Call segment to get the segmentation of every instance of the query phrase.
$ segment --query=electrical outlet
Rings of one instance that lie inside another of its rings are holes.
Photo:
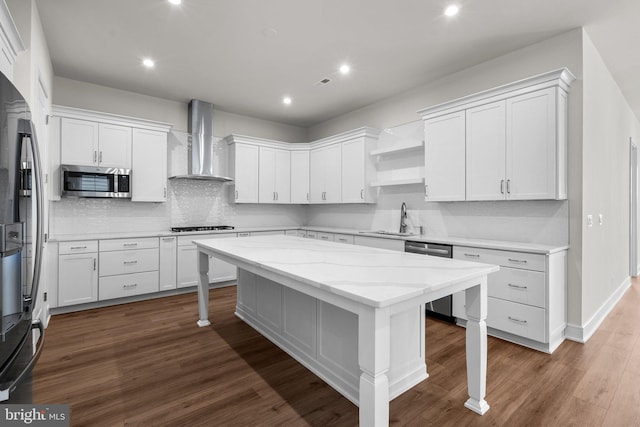
[[[587,225],[588,227],[592,227],[593,225],[593,215],[587,215]]]
[[[603,225],[603,214],[599,214],[599,225]]]

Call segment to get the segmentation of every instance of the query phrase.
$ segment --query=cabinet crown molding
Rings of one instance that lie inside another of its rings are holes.
[[[91,121],[110,124],[133,127],[135,128],[159,131],[168,133],[173,126],[172,124],[127,116],[110,113],[101,112],[57,105],[53,105],[52,110],[53,116]]]
[[[299,150],[307,150],[339,143],[360,137],[366,137],[377,138],[381,130],[370,127],[359,128],[314,141],[307,143],[293,143],[273,140],[243,135],[233,134],[227,136],[222,139],[228,144],[241,143],[265,146],[275,148],[285,148],[292,151]]]
[[[12,64],[17,55],[25,50],[23,42],[8,8],[4,0],[0,0],[0,36],[5,42],[11,51],[12,58],[8,58]]]
[[[568,68],[561,68],[486,90],[429,107],[418,110],[417,113],[425,120],[441,115],[487,103],[498,101],[505,98],[551,87],[558,87],[568,93],[571,84],[576,78]]]

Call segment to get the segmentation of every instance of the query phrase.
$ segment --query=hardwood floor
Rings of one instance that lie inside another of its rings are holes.
[[[53,316],[48,329],[44,350],[35,370],[34,403],[66,403],[71,405],[71,425],[76,426],[116,426],[120,425],[161,426],[299,426],[355,426],[358,422],[358,408],[233,315],[235,303],[235,287],[211,290],[210,313],[212,327],[197,328],[197,297],[195,293],[63,315]],[[427,426],[640,426],[640,287],[640,282],[635,281],[622,300],[586,345],[566,341],[552,356],[489,337],[487,395],[491,410],[483,417],[462,407],[466,398],[465,329],[431,319],[427,321],[426,344],[428,379],[390,402],[391,425]]]

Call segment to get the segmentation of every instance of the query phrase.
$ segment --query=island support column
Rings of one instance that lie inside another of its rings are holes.
[[[358,359],[361,372],[359,386],[359,425],[377,427],[388,426],[389,420],[389,384],[387,373],[390,367],[390,311],[386,308],[376,308],[368,306],[361,306],[358,321]]]
[[[465,293],[466,305],[466,315],[468,319],[466,326],[466,349],[467,377],[469,398],[465,403],[465,407],[481,415],[485,414],[489,410],[489,406],[484,398],[486,394],[487,350],[487,327],[485,322],[487,314],[487,276],[482,278],[481,283],[476,286],[466,289]]]
[[[199,317],[197,324],[200,327],[204,327],[210,325],[210,322],[208,318],[209,288],[208,276],[209,266],[209,256],[205,253],[201,251],[198,251],[198,266],[199,276],[198,295]]]

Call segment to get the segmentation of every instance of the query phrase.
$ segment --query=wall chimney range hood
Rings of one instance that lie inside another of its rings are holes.
[[[213,134],[213,104],[194,99],[189,102],[188,117],[188,167],[187,174],[172,176],[168,179],[180,179],[203,180],[226,182],[233,181],[233,179],[228,177],[219,175],[217,170],[215,170]]]

